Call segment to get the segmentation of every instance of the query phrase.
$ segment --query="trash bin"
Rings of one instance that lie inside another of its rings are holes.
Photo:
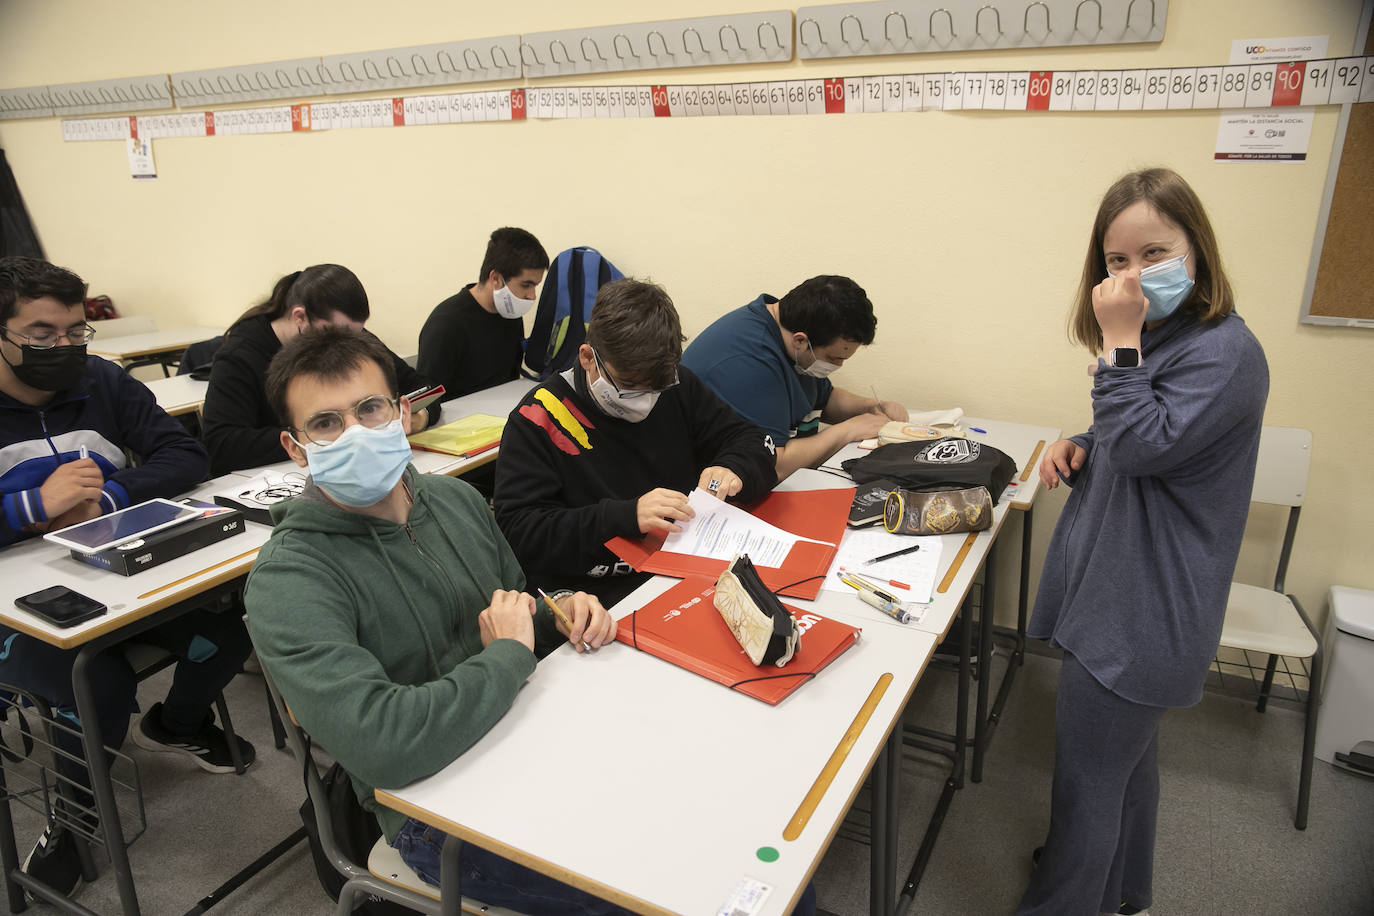
[[[1326,671],[1321,690],[1322,703],[1316,735],[1315,757],[1330,763],[1374,775],[1374,750],[1374,591],[1333,585],[1328,596],[1329,612],[1323,639]],[[1349,755],[1353,752],[1366,758],[1355,757],[1353,762],[1337,760],[1336,754]]]

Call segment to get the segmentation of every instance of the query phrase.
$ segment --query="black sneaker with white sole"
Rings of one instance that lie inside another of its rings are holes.
[[[82,867],[75,840],[67,830],[54,821],[50,821],[35,845],[23,862],[21,869],[24,873],[42,882],[63,896],[69,897],[82,883]]]
[[[131,734],[136,745],[148,751],[183,754],[188,757],[204,770],[214,773],[234,773],[235,769],[226,735],[214,722],[212,714],[207,716],[205,722],[197,732],[189,735],[178,735],[168,730],[162,723],[161,714],[162,706],[161,702],[151,705]],[[245,768],[255,760],[255,749],[248,741],[236,736]]]

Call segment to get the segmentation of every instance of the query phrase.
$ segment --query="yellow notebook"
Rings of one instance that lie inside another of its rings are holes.
[[[412,447],[470,458],[499,445],[506,419],[483,414],[472,414],[446,424],[428,429],[408,437]]]

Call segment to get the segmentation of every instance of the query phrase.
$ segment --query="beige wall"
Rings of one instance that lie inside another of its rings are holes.
[[[1217,113],[936,113],[814,117],[506,123],[155,141],[158,181],[134,183],[119,143],[62,143],[57,119],[0,122],[0,138],[51,258],[80,272],[128,313],[154,315],[162,324],[227,324],[289,270],[325,260],[347,264],[360,275],[373,300],[373,328],[399,352],[412,352],[428,309],[475,274],[486,235],[497,225],[522,224],[551,250],[593,243],[626,272],[661,281],[676,299],[689,334],[764,290],[779,294],[813,273],[848,273],[866,287],[880,314],[879,338],[836,376],[839,384],[923,407],[962,406],[967,412],[1081,431],[1090,421],[1086,354],[1068,345],[1063,324],[1096,201],[1119,173],[1152,163],[1173,166],[1192,182],[1211,212],[1242,312],[1267,350],[1272,380],[1266,423],[1310,427],[1316,439],[1311,487],[1288,585],[1318,614],[1330,584],[1374,588],[1368,561],[1374,504],[1367,466],[1374,449],[1374,336],[1369,331],[1301,326],[1300,300],[1337,117],[1336,108],[1318,110],[1307,164],[1213,164]],[[348,0],[314,5],[246,0],[233,4],[140,0],[118,3],[0,0],[0,86],[21,86],[190,69],[555,28],[732,11],[717,0],[647,6],[632,1],[377,4]],[[1225,63],[1232,39],[1326,34],[1333,54],[1350,52],[1360,0],[1315,3],[1173,0],[1162,44],[810,62],[652,74],[654,82],[727,81],[974,69],[1124,69]],[[1251,522],[1240,575],[1262,583],[1275,555],[1279,520],[1267,512]],[[1064,496],[1062,489],[1043,498],[1036,518],[1036,568]],[[1007,554],[1002,582],[1015,574]]]

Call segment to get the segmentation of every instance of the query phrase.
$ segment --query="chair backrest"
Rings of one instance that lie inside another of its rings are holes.
[[[225,336],[221,335],[209,339],[196,342],[187,346],[183,352],[178,362],[177,375],[190,374],[203,380],[209,378],[209,371],[215,355],[222,345]]]
[[[154,332],[157,328],[155,320],[148,316],[133,316],[101,320],[91,324],[100,338],[106,340],[114,338]]]
[[[1303,505],[1308,479],[1312,446],[1312,435],[1307,429],[1266,426],[1261,431],[1258,459],[1251,501],[1294,507]]]

